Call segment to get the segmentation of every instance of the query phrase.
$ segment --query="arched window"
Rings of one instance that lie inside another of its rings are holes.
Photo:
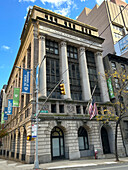
[[[86,128],[80,127],[78,131],[78,136],[79,146],[79,150],[88,150],[89,148],[88,138],[87,131],[84,129]]]

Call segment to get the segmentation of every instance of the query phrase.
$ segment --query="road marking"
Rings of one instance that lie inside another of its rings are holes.
[[[96,166],[98,164],[79,164],[75,165],[64,166],[50,167],[46,168],[49,169],[53,169],[66,168],[72,168],[79,167],[92,166]]]
[[[106,164],[114,164],[118,162],[116,162],[103,162]]]

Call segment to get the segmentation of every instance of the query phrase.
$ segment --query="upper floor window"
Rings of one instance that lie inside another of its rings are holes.
[[[77,48],[69,45],[67,47],[67,56],[71,58],[77,59],[78,57],[78,52]]]
[[[67,28],[67,22],[65,20],[64,24]]]
[[[111,62],[112,70],[116,71],[114,70],[116,70],[116,66],[115,62]]]
[[[45,15],[45,19],[48,19],[48,15]]]
[[[57,18],[54,19],[55,23],[57,23]]]
[[[125,65],[123,64],[121,64],[121,68],[123,72],[126,72]]]
[[[119,81],[119,79],[115,77],[114,79],[115,83],[115,86],[118,90],[120,88]]]
[[[46,40],[46,53],[49,53],[58,55],[59,53],[59,51],[58,42],[53,41],[49,40]]]
[[[50,15],[50,20],[53,21],[53,17],[51,16]]]

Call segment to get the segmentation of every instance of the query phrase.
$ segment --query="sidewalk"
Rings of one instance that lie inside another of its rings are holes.
[[[126,158],[120,158],[120,161],[118,162],[115,161],[115,159],[96,159],[76,160],[72,161],[68,160],[55,161],[50,163],[40,164],[39,167],[40,169],[45,170],[58,170],[62,169],[63,170],[67,169],[69,170],[71,168],[81,168],[85,167],[101,165],[110,164],[117,164],[124,163],[128,162],[128,157],[124,157]],[[0,159],[0,170],[4,170],[9,168],[9,170],[33,170],[34,166],[34,164],[22,164],[21,162],[17,162],[3,159]]]

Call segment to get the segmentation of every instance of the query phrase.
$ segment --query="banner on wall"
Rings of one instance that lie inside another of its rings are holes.
[[[32,70],[29,70],[23,69],[23,73],[22,86],[22,93],[30,94],[30,71]]]
[[[19,98],[20,92],[20,88],[14,88],[13,97],[13,107],[19,107]]]
[[[8,120],[8,114],[7,116],[8,111],[8,107],[5,107],[4,110],[4,120]]]
[[[115,98],[114,91],[113,93],[113,88],[110,76],[107,80],[107,82],[109,93],[110,99],[111,99]]]
[[[12,111],[13,103],[13,99],[8,99],[8,109],[7,113],[8,115],[12,115]]]

